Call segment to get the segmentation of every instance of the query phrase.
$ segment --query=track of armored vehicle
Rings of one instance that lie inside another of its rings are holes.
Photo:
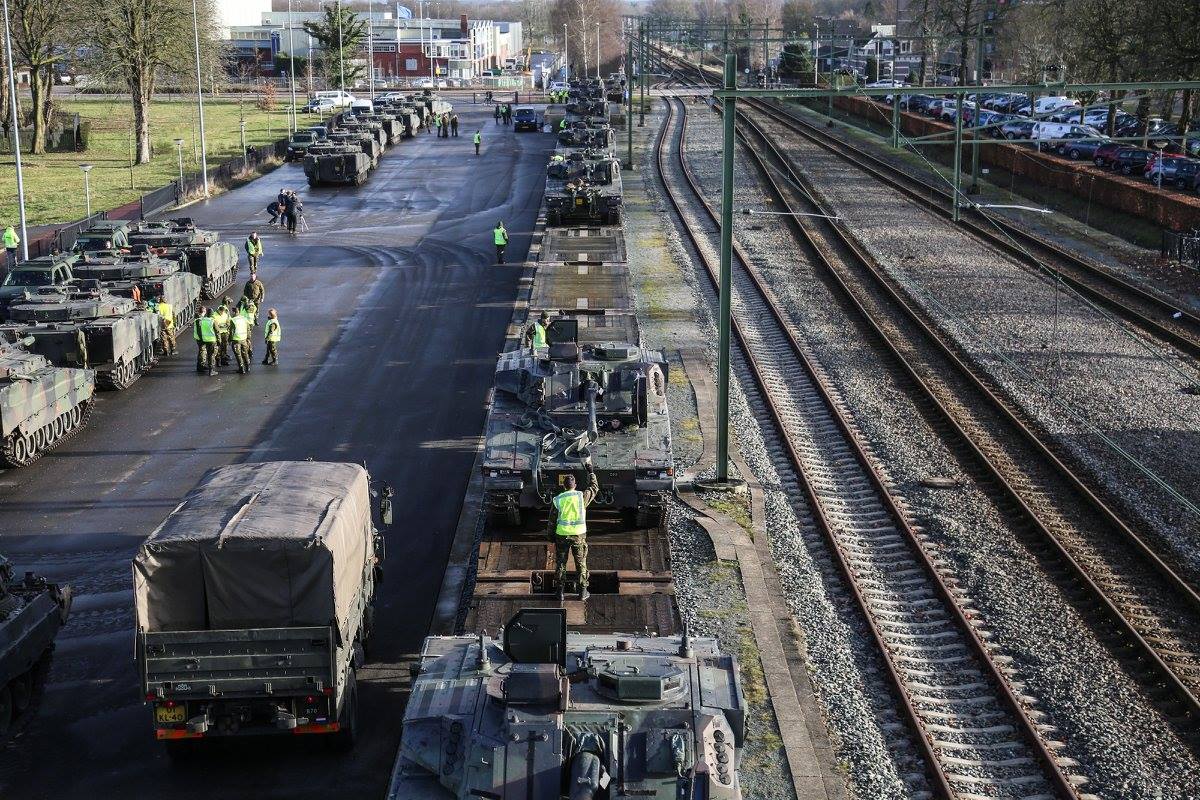
[[[71,587],[55,585],[29,572],[17,581],[11,562],[0,555],[0,744],[8,738],[31,707],[48,670],[48,658],[55,638],[68,617],[72,600]]]
[[[72,436],[86,425],[93,409],[95,388],[95,374],[93,370],[54,367],[45,357],[28,351],[20,339],[9,333],[0,336],[0,455],[9,466],[22,467],[31,463]]]

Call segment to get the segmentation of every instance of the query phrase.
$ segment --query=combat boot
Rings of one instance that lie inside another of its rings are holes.
[[[557,591],[557,601],[560,603],[564,602],[565,598],[564,588],[560,582]]]
[[[580,601],[586,601],[590,596],[590,594],[586,587],[581,589],[579,597]]]

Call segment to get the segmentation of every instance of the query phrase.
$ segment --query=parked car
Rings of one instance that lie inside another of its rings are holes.
[[[332,113],[336,107],[331,99],[327,98],[316,98],[308,102],[302,109],[302,113],[314,113],[321,114]]]
[[[514,131],[518,132],[525,130],[538,131],[542,125],[537,112],[534,108],[528,107],[519,107],[514,110]]]
[[[1126,175],[1143,174],[1150,159],[1153,155],[1152,151],[1139,148],[1126,147],[1119,150],[1111,163],[1112,169]]]
[[[1096,149],[1092,156],[1092,161],[1097,167],[1106,168],[1110,168],[1113,160],[1121,149],[1127,147],[1126,143],[1110,142],[1105,143]]]
[[[937,99],[928,95],[909,95],[902,99],[901,104],[902,109],[907,108],[910,112],[924,113],[930,103]]]
[[[1036,99],[1033,109],[1035,115],[1042,115],[1051,113],[1065,108],[1072,107],[1078,108],[1079,104],[1078,101],[1062,96],[1043,96]]]
[[[1200,192],[1200,160],[1194,159],[1181,159],[1175,170],[1172,180],[1173,184],[1181,190],[1194,190]]]
[[[1036,124],[1033,120],[1023,117],[1017,117],[1001,125],[1000,130],[1000,135],[1004,138],[1010,140],[1027,140],[1031,138],[1034,125]]]
[[[1096,130],[1088,126],[1071,126],[1075,129],[1064,136],[1064,141],[1059,141],[1054,148],[1055,152],[1072,160],[1091,159],[1096,151],[1102,146],[1110,142],[1109,137],[1103,135],[1095,136]]]
[[[957,114],[957,105],[956,101],[952,99],[943,104],[938,118],[945,122],[953,122]],[[974,104],[964,100],[962,105],[965,119],[970,120],[970,115],[974,108]]]
[[[1036,122],[1033,127],[1031,138],[1038,142],[1038,150],[1053,150],[1061,152],[1062,140],[1071,139],[1101,139],[1105,138],[1100,131],[1092,127],[1074,124],[1050,122]]]
[[[1156,152],[1147,163],[1145,177],[1152,183],[1164,185],[1175,185],[1179,168],[1185,164],[1193,163],[1193,159],[1186,158],[1181,155],[1164,154],[1160,157]]]

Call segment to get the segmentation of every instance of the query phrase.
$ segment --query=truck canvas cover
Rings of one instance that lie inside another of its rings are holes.
[[[350,616],[365,573],[374,535],[367,472],[363,467],[348,463],[273,462],[227,466],[210,471],[144,543],[134,559],[136,619],[140,631],[213,630],[336,625],[344,643],[350,639]]]

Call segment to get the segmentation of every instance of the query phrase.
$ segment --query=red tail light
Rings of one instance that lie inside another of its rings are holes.
[[[325,687],[322,692],[327,696],[332,696],[334,692],[333,687]]]

